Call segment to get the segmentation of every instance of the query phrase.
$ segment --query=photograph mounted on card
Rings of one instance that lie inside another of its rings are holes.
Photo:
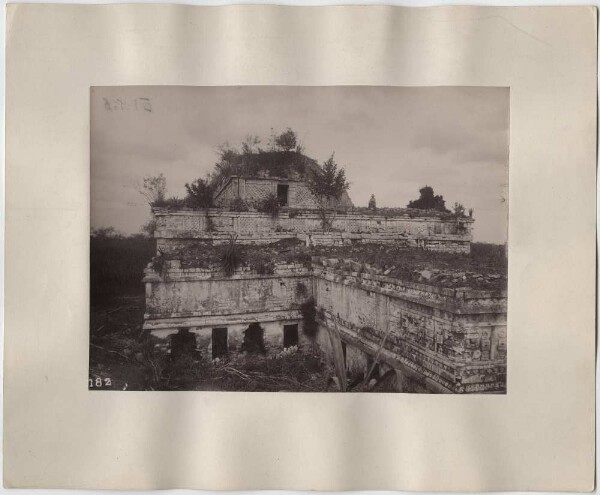
[[[91,90],[91,265],[90,390],[143,390],[454,393],[506,393],[507,249],[509,130],[509,88],[471,87],[265,87],[96,87]]]

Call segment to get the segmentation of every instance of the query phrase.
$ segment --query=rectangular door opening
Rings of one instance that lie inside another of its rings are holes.
[[[282,184],[278,184],[277,187],[277,197],[280,205],[283,206],[288,206],[288,197],[289,185]]]
[[[228,351],[228,339],[227,328],[212,328],[212,359],[218,358],[222,357],[226,355]]]
[[[298,345],[298,324],[291,325],[284,325],[283,347],[286,348]]]

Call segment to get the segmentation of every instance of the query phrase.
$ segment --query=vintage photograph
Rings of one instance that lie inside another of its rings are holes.
[[[89,390],[431,393],[478,394],[507,392],[507,288],[509,136],[510,90],[504,87],[382,87],[360,86],[314,87],[282,86],[206,87],[91,87],[90,317]]]

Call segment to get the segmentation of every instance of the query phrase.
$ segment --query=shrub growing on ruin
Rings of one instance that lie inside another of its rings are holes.
[[[271,215],[271,217],[276,218],[279,214],[280,209],[281,205],[279,198],[273,193],[268,194],[260,203],[258,209],[260,212],[267,213]]]
[[[298,282],[296,286],[296,296],[299,297],[304,298],[308,294],[308,290],[306,285],[302,282]]]
[[[279,135],[274,137],[274,143],[277,148],[287,152],[289,152],[297,148],[298,144],[297,137],[295,133],[292,129],[288,127],[285,132],[284,132]]]
[[[426,185],[419,190],[421,196],[416,200],[410,201],[407,206],[407,208],[429,210],[437,210],[443,212],[448,212],[448,210],[445,206],[445,201],[442,195],[435,195],[432,187]]]
[[[343,195],[349,189],[349,184],[346,179],[344,168],[339,168],[332,153],[330,158],[323,163],[322,167],[318,167],[311,171],[307,185],[310,191],[316,199],[319,211],[321,216],[322,228],[328,232],[331,228],[335,217],[336,209]]]
[[[235,212],[245,212],[249,211],[249,208],[247,203],[240,197],[236,197],[231,203],[230,205],[230,209]]]
[[[165,200],[166,194],[166,179],[162,173],[156,176],[147,176],[143,178],[143,182],[140,186],[138,182],[138,192],[144,196],[149,205],[154,206],[156,202],[161,202]]]
[[[455,202],[453,206],[453,213],[455,217],[460,218],[465,217],[465,208],[461,203]]]
[[[191,183],[186,183],[185,186],[187,193],[186,201],[188,206],[195,208],[205,209],[213,207],[213,189],[208,180],[200,178]]]
[[[175,209],[179,209],[187,206],[187,200],[178,197],[172,196],[173,197],[160,199],[154,202],[151,206],[155,207],[164,208]]]
[[[375,211],[377,210],[375,195],[373,194],[372,193],[369,201],[368,204],[368,210]]]
[[[311,338],[315,338],[318,332],[317,313],[316,306],[314,298],[312,297],[300,305],[300,311],[302,315],[304,321],[303,330],[304,334]]]
[[[160,274],[162,274],[165,265],[166,257],[163,251],[159,248],[158,249],[158,253],[153,259],[152,257],[151,265],[154,271],[155,271]]]
[[[216,228],[214,222],[211,217],[210,218],[207,214],[206,219],[206,228],[207,232],[212,232],[216,230]]]
[[[270,275],[274,273],[275,272],[275,268],[274,263],[269,261],[263,260],[262,259],[256,262],[255,269],[258,275]]]
[[[236,236],[232,236],[227,244],[225,245],[220,257],[221,263],[222,268],[226,276],[232,276],[236,269],[241,265],[242,261],[242,253],[240,247],[236,242],[237,238]]]

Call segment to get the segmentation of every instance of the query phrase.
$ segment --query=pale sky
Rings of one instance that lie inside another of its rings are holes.
[[[288,126],[297,132],[307,155],[322,163],[334,152],[337,163],[344,168],[351,184],[349,194],[356,206],[367,206],[371,192],[375,194],[378,206],[405,207],[410,200],[418,199],[418,189],[427,184],[444,197],[448,209],[457,201],[474,210],[474,241],[504,243],[507,236],[509,136],[509,88],[432,87],[428,88],[389,87],[308,87],[274,86],[250,87],[156,87],[95,87],[91,94],[91,228],[111,226],[126,234],[137,233],[150,216],[149,208],[135,186],[147,175],[165,174],[169,195],[185,196],[184,184],[206,175],[217,160],[217,146],[227,141],[235,145],[241,143],[247,134],[259,135],[265,148],[271,131],[283,132]]]

